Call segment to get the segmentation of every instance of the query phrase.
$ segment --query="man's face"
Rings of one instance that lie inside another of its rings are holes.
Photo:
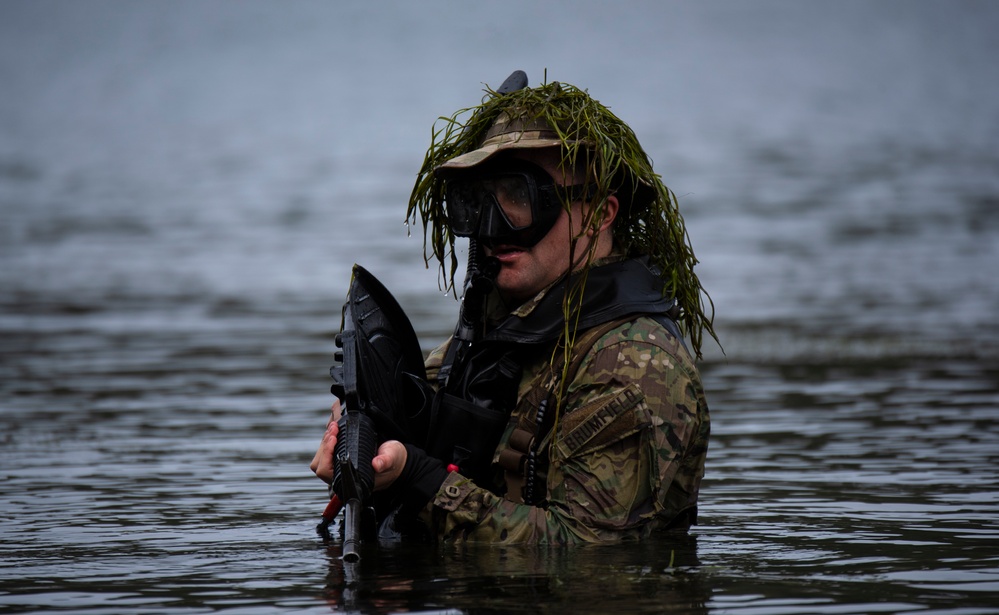
[[[572,204],[569,212],[561,208],[559,216],[551,230],[534,247],[526,248],[510,244],[497,244],[485,247],[486,255],[497,259],[501,267],[495,282],[499,290],[508,301],[515,304],[528,300],[556,280],[570,269],[571,238],[582,237],[575,249],[576,259],[585,254],[591,238],[583,230],[583,203],[577,202]],[[551,175],[559,185],[572,185],[574,178],[565,176],[559,168],[559,150],[515,150],[510,156],[538,165]]]

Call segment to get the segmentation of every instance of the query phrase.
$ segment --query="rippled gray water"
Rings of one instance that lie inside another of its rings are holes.
[[[999,10],[988,2],[686,3],[512,2],[503,13],[453,2],[379,4],[6,1],[0,12],[0,613],[574,612],[587,613],[999,613],[999,288],[999,86],[994,78]],[[583,85],[633,125],[680,200],[713,302],[725,352],[712,347],[701,366],[713,416],[713,436],[699,524],[689,538],[566,551],[487,547],[440,551],[386,544],[349,569],[313,532],[326,492],[307,469],[325,421],[332,342],[352,263],[361,262],[394,290],[428,348],[450,330],[457,306],[422,266],[418,233],[408,238],[401,213],[434,118],[476,101],[483,81],[495,84],[514,68]]]

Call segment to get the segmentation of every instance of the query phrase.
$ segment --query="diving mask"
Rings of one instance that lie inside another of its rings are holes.
[[[564,204],[592,197],[590,185],[561,186],[541,167],[525,160],[509,160],[474,174],[461,175],[447,180],[445,188],[445,202],[449,223],[453,234],[462,237],[473,237],[487,245],[509,244],[525,248],[533,247],[552,229]]]

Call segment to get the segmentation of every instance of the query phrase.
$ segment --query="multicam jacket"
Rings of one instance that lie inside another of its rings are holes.
[[[494,485],[477,485],[457,471],[450,474],[420,516],[439,538],[451,542],[566,544],[638,539],[660,529],[685,529],[696,520],[696,502],[704,468],[709,432],[708,408],[697,369],[683,344],[652,316],[642,314],[620,315],[609,326],[605,325],[576,364],[565,389],[563,404],[542,450],[548,455],[542,500],[534,505],[523,503],[516,473],[498,471]],[[494,456],[497,462],[512,448],[511,437],[518,429],[534,426],[538,409],[534,400],[541,385],[551,378],[553,344],[540,347],[525,363],[517,397],[518,401]],[[433,380],[446,349],[447,343],[428,357],[428,373]],[[520,309],[529,314],[533,304]]]

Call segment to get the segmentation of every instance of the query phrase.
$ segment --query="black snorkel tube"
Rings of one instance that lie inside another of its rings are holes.
[[[484,326],[483,317],[485,300],[494,288],[494,282],[501,266],[497,259],[485,256],[477,239],[470,236],[468,246],[468,259],[459,316],[452,342],[438,374],[438,379],[446,386],[453,368],[461,363],[467,349],[484,334]],[[515,70],[496,91],[500,96],[528,87],[528,77],[523,70]]]
[[[469,238],[467,268],[458,320],[447,355],[439,371],[438,379],[446,386],[453,368],[461,363],[467,349],[482,337],[485,325],[483,317],[485,300],[494,288],[494,281],[499,272],[500,264],[498,260],[492,257],[486,258],[476,239]]]
[[[501,267],[499,259],[485,256],[484,245],[490,239],[476,233],[468,237],[468,261],[463,287],[458,321],[437,375],[439,386],[431,401],[430,424],[426,449],[428,454],[447,463],[448,472],[459,472],[474,481],[489,475],[493,454],[511,410],[520,376],[520,368],[509,352],[483,342],[487,335],[486,303],[493,290]],[[497,92],[503,94],[527,87],[527,76],[521,71],[515,71]]]

